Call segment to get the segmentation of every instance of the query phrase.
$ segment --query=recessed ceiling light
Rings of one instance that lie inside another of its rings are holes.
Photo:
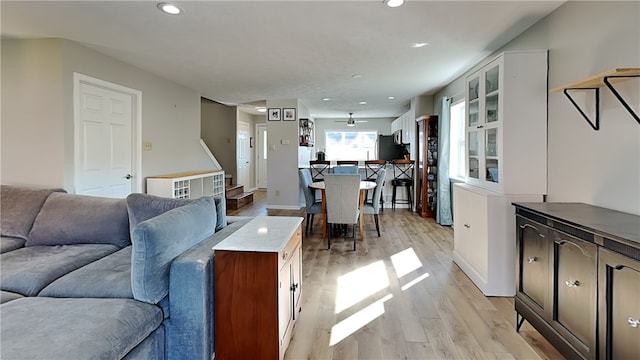
[[[394,100],[395,98],[395,96],[390,96],[389,95],[388,100]]]
[[[330,101],[331,99],[327,97],[325,97],[320,100],[324,101]]]
[[[181,8],[173,4],[169,3],[159,3],[157,6],[160,10],[168,14],[175,15],[181,14],[183,11]]]
[[[266,108],[264,107],[256,107],[256,111],[259,112],[264,113],[262,112],[266,112]]]
[[[351,76],[353,77],[351,78],[358,79],[362,77],[362,75],[360,74],[355,74]]]
[[[383,0],[383,2],[386,6],[394,8],[394,7],[398,7],[404,4],[404,0]]]
[[[431,44],[427,43],[413,43],[411,46],[411,47],[416,48],[420,48]]]
[[[368,103],[365,101],[360,101],[359,104],[361,105],[365,105]]]

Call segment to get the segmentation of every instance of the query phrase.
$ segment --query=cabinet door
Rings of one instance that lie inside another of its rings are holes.
[[[547,227],[543,225],[520,216],[516,216],[517,230],[517,249],[518,259],[517,263],[518,267],[517,272],[517,288],[518,296],[524,295],[524,301],[531,305],[535,305],[534,309],[542,315],[548,307],[549,291],[549,271],[550,267],[549,260],[549,242],[547,236]]]
[[[600,358],[609,360],[620,359],[640,359],[640,261],[600,248],[599,253],[599,273],[600,287],[599,291],[600,307],[599,315],[600,319],[599,329],[600,339]]]
[[[554,301],[553,312],[554,327],[587,358],[594,358],[595,342],[596,303],[597,289],[597,247],[593,244],[553,230],[551,234],[554,241],[554,266],[553,297]]]
[[[290,258],[280,270],[279,275],[278,303],[279,311],[278,317],[279,319],[279,335],[281,352],[284,345],[284,339],[290,337],[290,327],[293,320],[293,300],[291,288],[292,286],[292,273],[293,269],[291,260]]]
[[[298,313],[300,310],[300,302],[302,291],[302,247],[298,246],[294,255],[292,259],[292,275],[293,307],[292,320],[297,320]]]

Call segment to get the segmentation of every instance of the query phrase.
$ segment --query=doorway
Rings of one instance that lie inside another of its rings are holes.
[[[133,192],[138,192],[142,188],[141,169],[140,139],[141,107],[141,92],[115,84],[74,72],[74,186],[76,194],[118,198],[123,198]]]
[[[256,145],[257,149],[256,154],[256,187],[262,189],[267,189],[267,124],[256,124]]]
[[[252,188],[249,183],[250,179],[251,160],[250,155],[250,127],[248,123],[239,121],[237,129],[237,139],[238,137],[237,146],[237,185],[243,185],[247,188]]]

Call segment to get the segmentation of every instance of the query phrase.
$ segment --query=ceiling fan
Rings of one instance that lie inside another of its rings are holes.
[[[346,122],[347,124],[347,126],[351,127],[355,126],[355,123],[365,123],[369,121],[365,120],[354,120],[352,116],[353,114],[354,113],[349,113],[349,119],[347,120],[333,120],[336,122]]]

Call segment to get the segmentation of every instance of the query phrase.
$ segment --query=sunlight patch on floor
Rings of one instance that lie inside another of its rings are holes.
[[[426,273],[421,275],[415,279],[404,285],[401,288],[402,291],[405,291],[411,287],[415,285],[421,281],[429,277],[429,273]]]
[[[343,311],[381,290],[389,286],[389,280],[383,260],[381,260],[362,267],[344,275],[338,277],[337,283],[335,307],[335,313],[338,314]]]
[[[413,271],[423,266],[423,265],[416,254],[413,248],[408,248],[391,256],[391,261],[398,277],[400,278]]]
[[[393,296],[390,294],[366,307],[334,325],[331,330],[330,342],[330,346],[335,345],[344,339],[380,316],[384,313],[384,302],[390,300]]]

